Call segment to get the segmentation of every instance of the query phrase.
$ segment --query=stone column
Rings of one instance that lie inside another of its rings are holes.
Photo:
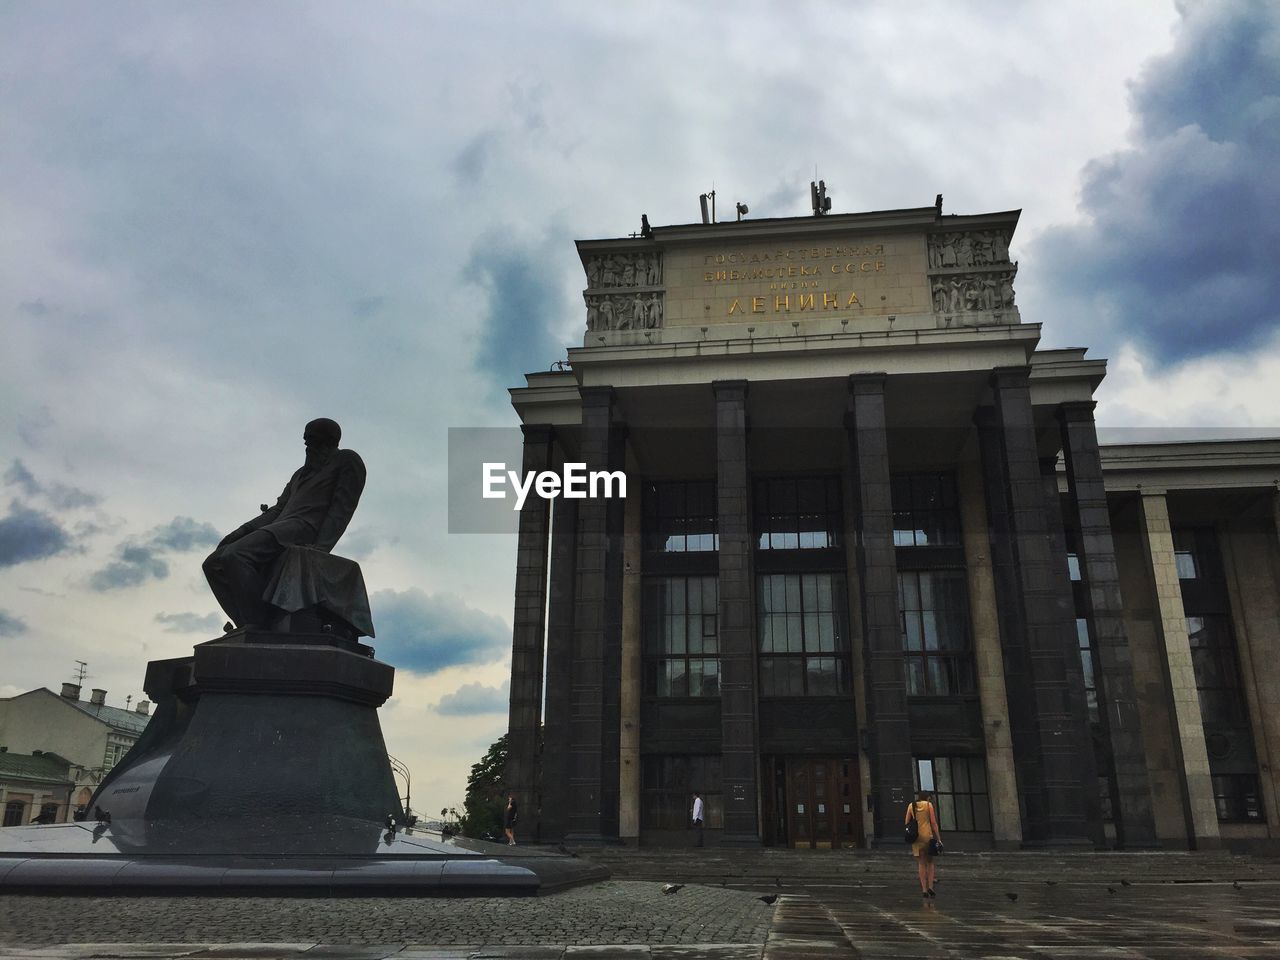
[[[842,478],[843,530],[845,545],[846,579],[846,604],[849,621],[849,633],[855,654],[852,658],[852,689],[857,692],[855,699],[855,710],[859,739],[858,763],[860,791],[871,798],[870,786],[873,782],[869,751],[865,748],[870,736],[866,697],[863,692],[867,690],[866,663],[861,653],[865,632],[862,620],[862,587],[858,572],[859,560],[858,513],[854,506],[858,501],[856,481],[852,461],[846,463]],[[875,833],[875,814],[872,806],[859,796],[854,798],[861,810],[862,845],[866,846]]]
[[[717,492],[720,677],[722,727],[721,770],[724,810],[723,844],[756,845],[760,843],[756,663],[756,642],[750,473],[748,457],[746,400],[748,387],[746,381],[718,381],[712,384],[715,397],[717,472]]]
[[[996,559],[997,590],[1002,610],[1001,636],[1005,651],[1006,685],[1022,805],[1024,846],[1091,844],[1086,802],[1080,778],[1084,732],[1072,710],[1071,659],[1079,660],[1073,618],[1065,618],[1055,580],[1066,574],[1054,566],[1027,369],[1001,368],[992,373],[995,412],[980,411],[982,444]],[[1096,778],[1086,788],[1096,793]]]
[[[999,610],[997,604],[986,510],[983,500],[982,479],[979,466],[970,459],[960,463],[958,482],[974,654],[985,742],[988,787],[994,842],[997,849],[1015,849],[1022,843],[1022,832],[999,630]]]
[[[616,841],[618,834],[622,572],[621,501],[589,496],[579,501],[576,544],[574,612],[571,678],[568,790],[568,838],[580,842]],[[607,387],[582,388],[582,430],[580,454],[588,472],[621,468],[620,432],[612,420],[613,390]]]
[[[1091,636],[1100,669],[1096,681],[1102,730],[1111,754],[1117,846],[1130,849],[1157,846],[1152,801],[1131,653],[1124,623],[1124,606],[1093,414],[1094,402],[1063,404],[1058,411],[1073,521],[1077,534],[1077,554],[1086,588]]]
[[[1071,728],[1075,732],[1078,757],[1077,778],[1083,787],[1082,794],[1086,822],[1091,840],[1098,849],[1105,849],[1107,844],[1101,811],[1098,777],[1098,754],[1101,744],[1095,744],[1089,712],[1076,624],[1077,615],[1066,549],[1066,527],[1056,472],[1057,457],[1041,458],[1040,466],[1046,518],[1050,532],[1048,543],[1054,576],[1051,582],[1058,622],[1062,623],[1068,652],[1064,659],[1065,688],[1068,696],[1067,709],[1072,719]]]
[[[507,761],[504,776],[504,790],[515,794],[523,812],[521,830],[529,837],[538,837],[538,769],[540,746],[549,526],[549,501],[535,495],[527,497],[520,513],[518,530]],[[524,425],[523,475],[548,469],[551,457],[552,429],[544,425]]]
[[[546,694],[541,771],[541,788],[540,837],[544,839],[562,839],[568,832],[568,781],[570,766],[569,746],[572,680],[576,542],[578,501],[559,497],[553,501],[547,620]]]
[[[1166,680],[1173,716],[1175,754],[1182,772],[1183,809],[1189,846],[1193,849],[1213,849],[1221,845],[1193,664],[1178,574],[1166,499],[1163,491],[1143,490],[1140,495],[1144,532],[1144,551],[1156,593],[1158,625],[1163,647]]]
[[[846,425],[857,500],[853,506],[858,512],[858,573],[862,588],[863,647],[872,791],[875,807],[873,844],[900,842],[902,820],[913,782],[904,658],[902,647],[886,425],[885,374],[850,376],[850,394]]]
[[[640,759],[640,710],[642,675],[641,626],[641,535],[641,494],[639,489],[629,490],[625,506],[623,560],[623,601],[621,642],[619,834],[624,841],[638,842],[640,823],[641,768]],[[628,476],[639,476],[638,472],[628,463]]]

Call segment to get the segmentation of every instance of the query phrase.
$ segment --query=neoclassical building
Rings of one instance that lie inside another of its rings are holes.
[[[522,797],[522,832],[548,839],[688,844],[692,792],[706,798],[709,842],[823,848],[899,841],[905,802],[916,787],[931,789],[951,843],[979,846],[1209,847],[1280,837],[1280,539],[1280,439],[1099,445],[1092,398],[1107,369],[1083,349],[1039,350],[1040,326],[1019,316],[1008,248],[1020,214],[944,215],[936,208],[659,227],[640,237],[578,242],[587,281],[584,344],[569,351],[569,369],[531,374],[510,396],[524,427],[524,471],[556,470],[567,462],[626,472],[626,499],[527,499],[519,519],[507,785]]]

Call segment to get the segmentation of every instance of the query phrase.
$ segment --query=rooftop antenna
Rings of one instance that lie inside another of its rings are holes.
[[[78,660],[74,662],[77,664],[77,669],[75,672],[75,681],[77,685],[83,685],[83,681],[87,678],[87,662]]]
[[[711,222],[708,204],[708,194],[704,193],[700,195],[700,205],[702,221],[703,224],[708,224]]]
[[[824,216],[830,211],[832,203],[826,194],[825,180],[819,180],[815,182],[811,180],[811,202],[814,216]]]
[[[744,215],[746,215],[749,211],[748,204],[741,202],[736,202],[737,220],[740,222]]]
[[[648,219],[647,214],[642,214],[640,235],[644,238],[652,238],[653,233]]]
[[[941,215],[943,203],[943,195],[939,192],[935,198],[935,209],[937,215]]]

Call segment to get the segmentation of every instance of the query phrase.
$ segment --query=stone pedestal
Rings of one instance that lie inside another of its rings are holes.
[[[90,802],[90,809],[104,811],[113,817],[202,822],[269,813],[348,816],[379,823],[391,814],[404,819],[375,709],[391,695],[394,669],[373,659],[367,646],[336,646],[324,635],[239,631],[197,646],[192,657],[150,662],[143,687],[156,705],[156,714],[139,741],[103,782]]]

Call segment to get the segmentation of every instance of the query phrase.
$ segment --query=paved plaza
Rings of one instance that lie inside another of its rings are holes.
[[[577,852],[609,864],[614,880],[535,899],[390,899],[6,896],[0,899],[0,958],[110,958],[173,957],[233,960],[296,958],[588,958],[620,957],[796,960],[800,958],[917,958],[1198,960],[1202,958],[1280,958],[1280,861],[1223,854],[952,854],[940,862],[938,898],[926,904],[917,892],[912,865],[904,852],[582,850]],[[664,894],[663,883],[683,883],[675,893]],[[757,898],[777,894],[772,906]]]

